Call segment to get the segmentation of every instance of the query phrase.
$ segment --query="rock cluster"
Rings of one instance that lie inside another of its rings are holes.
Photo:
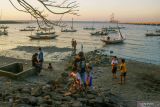
[[[61,77],[57,80],[50,81],[45,84],[34,84],[26,85],[12,89],[13,90],[6,89],[5,92],[2,92],[1,90],[0,99],[1,99],[0,103],[5,107],[5,106],[10,107],[124,107],[124,105],[121,101],[121,98],[116,95],[113,94],[108,91],[101,91],[94,89],[96,90],[91,89],[87,89],[83,91],[77,91],[76,93],[66,96],[65,94],[68,90],[68,86],[69,78],[67,73],[62,73]]]
[[[109,56],[102,54],[101,51],[97,50],[93,51],[92,51],[85,54],[86,60],[86,61],[91,63],[96,66],[98,65],[102,65],[105,64],[105,65],[110,63],[109,58]]]

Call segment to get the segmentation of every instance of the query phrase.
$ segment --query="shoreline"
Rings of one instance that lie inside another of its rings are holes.
[[[160,66],[152,64],[149,64],[131,60],[127,60],[127,70],[128,68],[127,77],[127,81],[125,85],[122,85],[118,84],[120,80],[119,81],[119,76],[120,74],[117,70],[117,73],[118,79],[113,80],[112,77],[110,62],[109,56],[105,55],[101,55],[96,52],[98,51],[94,51],[92,52],[85,53],[87,60],[87,62],[92,62],[90,63],[94,64],[93,85],[95,90],[98,90],[103,93],[105,92],[110,93],[117,96],[122,98],[120,102],[122,103],[122,102],[126,105],[128,105],[124,107],[134,107],[137,103],[137,101],[160,101],[160,92],[158,91],[160,88],[160,80],[158,76],[160,75],[160,72],[157,71],[160,69]],[[12,91],[20,87],[24,86],[25,88],[38,86],[40,85],[44,85],[49,81],[56,80],[60,77],[62,73],[69,73],[70,71],[65,70],[70,63],[72,59],[68,57],[67,60],[63,61],[55,62],[51,62],[55,71],[51,72],[47,70],[48,62],[44,62],[44,68],[41,73],[40,76],[32,76],[28,78],[23,78],[25,79],[20,81],[16,80],[11,80],[8,78],[4,77],[0,77],[1,83],[0,81],[0,85],[4,86],[4,83],[6,83],[6,81],[12,81],[12,83],[11,87],[7,88],[7,92],[10,96],[10,90]],[[11,63],[12,62],[21,62],[24,64],[25,68],[27,68],[31,67],[31,61],[29,60],[18,59],[7,57],[0,56],[1,62],[0,61],[0,66]],[[4,91],[5,86],[0,88],[0,91]],[[59,92],[56,93],[59,95]],[[67,99],[67,103],[69,103],[68,101]],[[62,101],[61,104],[63,104]],[[28,84],[27,86],[25,85]],[[39,96],[42,97],[44,96]],[[37,98],[39,97],[34,97]],[[2,103],[1,101],[0,104]]]
[[[160,26],[160,22],[124,22],[126,23],[122,23],[120,24],[125,24],[138,25],[149,25],[156,26]]]

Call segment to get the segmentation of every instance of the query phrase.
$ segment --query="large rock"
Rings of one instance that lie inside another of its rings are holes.
[[[90,99],[94,99],[96,96],[92,94],[87,94],[87,98]]]
[[[22,103],[29,104],[30,102],[30,101],[29,97],[23,97],[21,98],[20,98]]]
[[[31,95],[34,96],[40,96],[42,93],[42,89],[39,85],[38,87],[36,87],[32,89],[31,90]]]
[[[98,103],[104,103],[104,99],[101,97],[96,97],[95,102]]]
[[[72,107],[82,107],[82,103],[79,101],[74,101],[74,104],[73,102]]]
[[[70,96],[64,96],[62,99],[62,101],[71,101],[73,98]]]
[[[63,97],[63,95],[57,94],[53,94],[55,95],[51,95],[53,96],[52,99],[54,99],[56,101],[61,101]]]
[[[46,100],[43,102],[49,105],[53,105],[51,104],[53,103],[51,99],[47,99],[49,100]]]
[[[38,104],[38,99],[35,97],[33,96],[29,98],[29,101],[30,105],[35,106],[39,105]]]
[[[23,88],[21,91],[22,93],[26,93],[30,94],[31,93],[31,89],[27,87]]]
[[[77,98],[77,101],[79,101],[83,103],[87,103],[89,99],[83,98]]]

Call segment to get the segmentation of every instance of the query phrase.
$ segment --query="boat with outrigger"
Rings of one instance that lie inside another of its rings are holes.
[[[119,38],[114,38],[112,39],[108,36],[104,37],[106,38],[100,39],[100,40],[106,44],[117,44],[125,42],[123,41],[126,40],[122,35],[120,29],[118,30],[119,32]]]
[[[55,31],[50,31],[54,28],[40,28],[42,29],[38,30],[39,31],[35,33],[35,35],[28,36],[32,39],[39,39],[37,40],[42,39],[44,39],[42,40],[47,39],[55,39],[58,35],[55,34]]]

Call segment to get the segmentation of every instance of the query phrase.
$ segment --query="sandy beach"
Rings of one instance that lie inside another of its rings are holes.
[[[112,79],[111,67],[109,63],[110,59],[108,56],[104,56],[99,54],[95,54],[98,52],[94,51],[93,51],[85,54],[87,59],[95,65],[94,67],[93,82],[94,88],[95,90],[99,90],[102,92],[109,92],[118,96],[121,97],[121,101],[119,102],[123,102],[128,107],[136,107],[137,103],[137,101],[149,101],[153,102],[160,101],[160,81],[159,77],[160,73],[159,71],[160,67],[159,65],[156,65],[145,63],[135,61],[127,60],[127,70],[128,68],[127,76],[127,80],[126,84],[122,85],[119,84],[120,80],[120,73],[118,72],[117,74],[118,78],[116,79]],[[32,87],[36,85],[43,85],[52,80],[56,80],[60,77],[63,72],[68,73],[71,71],[66,71],[67,66],[69,65],[70,59],[68,58],[67,60],[56,62],[52,62],[52,63],[54,70],[52,71],[47,70],[48,62],[45,62],[44,65],[43,69],[39,76],[32,76],[19,81],[20,80],[12,80],[9,78],[4,77],[0,77],[1,82],[0,83],[1,87],[0,89],[1,93],[5,92],[9,94],[11,97],[10,93],[19,87]],[[31,67],[31,61],[29,60],[18,59],[1,56],[0,59],[1,60],[0,65],[1,66],[11,63],[15,62],[19,62],[23,63],[25,69]],[[1,104],[8,105],[7,100],[8,96],[6,94],[6,100],[1,100]],[[107,63],[102,63],[102,60],[106,59],[104,60],[108,59]],[[8,81],[11,81],[10,86],[6,85]],[[20,92],[18,96],[22,96],[24,94]],[[0,99],[2,99],[2,96],[0,96]],[[14,107],[18,107],[20,106],[16,106]],[[44,106],[39,106],[42,107]]]

